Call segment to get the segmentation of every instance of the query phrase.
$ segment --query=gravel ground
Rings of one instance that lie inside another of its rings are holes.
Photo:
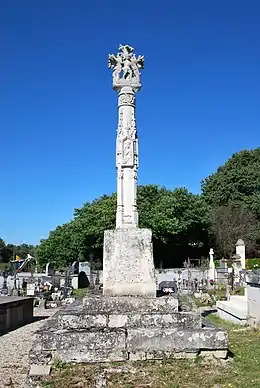
[[[11,388],[24,388],[29,365],[28,357],[34,338],[33,334],[41,327],[46,320],[45,319],[41,319],[20,328],[2,336],[0,336],[0,388],[10,387]],[[47,310],[36,308],[34,311],[34,318],[44,317],[48,317],[54,314],[58,309],[47,309]]]

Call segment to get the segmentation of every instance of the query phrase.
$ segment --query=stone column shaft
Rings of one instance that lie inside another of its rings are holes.
[[[135,115],[135,93],[131,87],[125,86],[120,91],[118,98],[118,119],[117,142],[117,158],[116,162],[117,172],[117,205],[116,228],[134,228],[138,226],[138,215],[136,203],[137,181],[138,159],[138,144]]]

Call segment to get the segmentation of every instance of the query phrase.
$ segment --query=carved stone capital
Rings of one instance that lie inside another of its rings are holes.
[[[139,91],[141,87],[140,74],[140,69],[144,69],[144,57],[139,55],[138,58],[133,52],[134,48],[128,45],[119,45],[119,51],[116,55],[112,54],[109,54],[108,61],[108,67],[113,70],[113,88],[119,92],[124,86],[129,86],[135,91]]]
[[[120,93],[118,97],[118,107],[122,106],[123,105],[133,106],[134,108],[135,104],[135,94],[133,93]]]

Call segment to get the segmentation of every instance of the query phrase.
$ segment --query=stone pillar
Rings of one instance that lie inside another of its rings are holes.
[[[211,280],[215,280],[215,269],[214,256],[214,252],[212,248],[211,248],[209,252],[210,259],[209,263],[208,276],[208,281]]]
[[[144,57],[134,55],[131,45],[120,46],[118,55],[109,55],[109,66],[113,71],[113,89],[118,92],[118,124],[116,148],[117,194],[116,229],[105,231],[104,236],[103,261],[103,295],[108,296],[135,296],[156,297],[156,285],[153,259],[152,234],[150,230],[138,228],[138,216],[136,200],[137,190],[138,146],[135,113],[135,95],[141,88],[140,71],[144,66]]]
[[[117,203],[116,224],[116,228],[132,228],[138,226],[138,215],[136,203],[137,185],[138,153],[138,144],[135,115],[135,93],[132,87],[124,86],[119,90],[118,101],[118,123],[116,155],[117,179]]]
[[[241,265],[241,269],[245,269],[246,268],[245,259],[245,244],[243,240],[241,239],[239,239],[236,244],[236,255],[239,255],[240,257]]]

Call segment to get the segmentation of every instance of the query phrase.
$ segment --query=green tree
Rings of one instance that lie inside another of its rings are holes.
[[[74,261],[78,258],[78,252],[74,244],[74,226],[73,222],[71,222],[60,226],[59,226],[53,231],[51,231],[48,238],[41,241],[39,245],[36,249],[36,258],[40,266],[42,267],[49,262],[55,263],[57,268],[63,268]]]
[[[230,258],[234,252],[236,243],[239,238],[243,238],[246,245],[247,249],[254,248],[256,240],[259,238],[259,223],[255,216],[246,206],[231,203],[225,206],[219,206],[213,209],[212,214],[212,231],[215,241],[217,252],[221,257]]]
[[[0,262],[7,263],[11,260],[13,259],[13,249],[14,245],[6,244],[3,239],[0,238]]]
[[[230,255],[234,248],[237,238],[242,238],[246,242],[248,250],[254,250],[257,246],[260,233],[259,220],[260,222],[260,147],[253,150],[243,150],[233,155],[223,166],[219,167],[217,171],[202,181],[202,195],[207,203],[212,207],[211,228],[216,245],[220,253],[225,256]]]
[[[219,167],[217,171],[202,181],[202,193],[207,203],[213,206],[213,207],[226,205],[230,203],[242,203],[248,206],[257,216],[260,220],[260,147],[253,150],[243,150],[233,155],[223,166]]]
[[[36,255],[35,254],[35,248],[33,245],[29,245],[24,243],[16,246],[13,246],[13,252],[14,256],[17,255],[22,259],[26,259],[27,255],[29,254],[32,256]]]
[[[154,256],[156,267],[168,267],[181,266],[184,259],[188,257],[198,258],[202,255],[205,255],[208,249],[208,231],[209,227],[208,210],[206,203],[202,197],[188,192],[187,188],[179,188],[172,191],[165,188],[154,185],[138,187],[138,206],[140,217],[140,226],[152,229],[154,246]]]
[[[0,262],[6,262],[6,245],[4,240],[0,238]]]
[[[100,268],[102,264],[102,257],[103,245],[104,231],[110,229],[114,229],[116,224],[116,194],[112,194],[111,196],[104,195],[90,203],[89,202],[85,203],[81,209],[75,209],[73,225],[74,231],[73,241],[75,246],[80,254],[88,261],[90,254],[94,263],[96,268]]]

